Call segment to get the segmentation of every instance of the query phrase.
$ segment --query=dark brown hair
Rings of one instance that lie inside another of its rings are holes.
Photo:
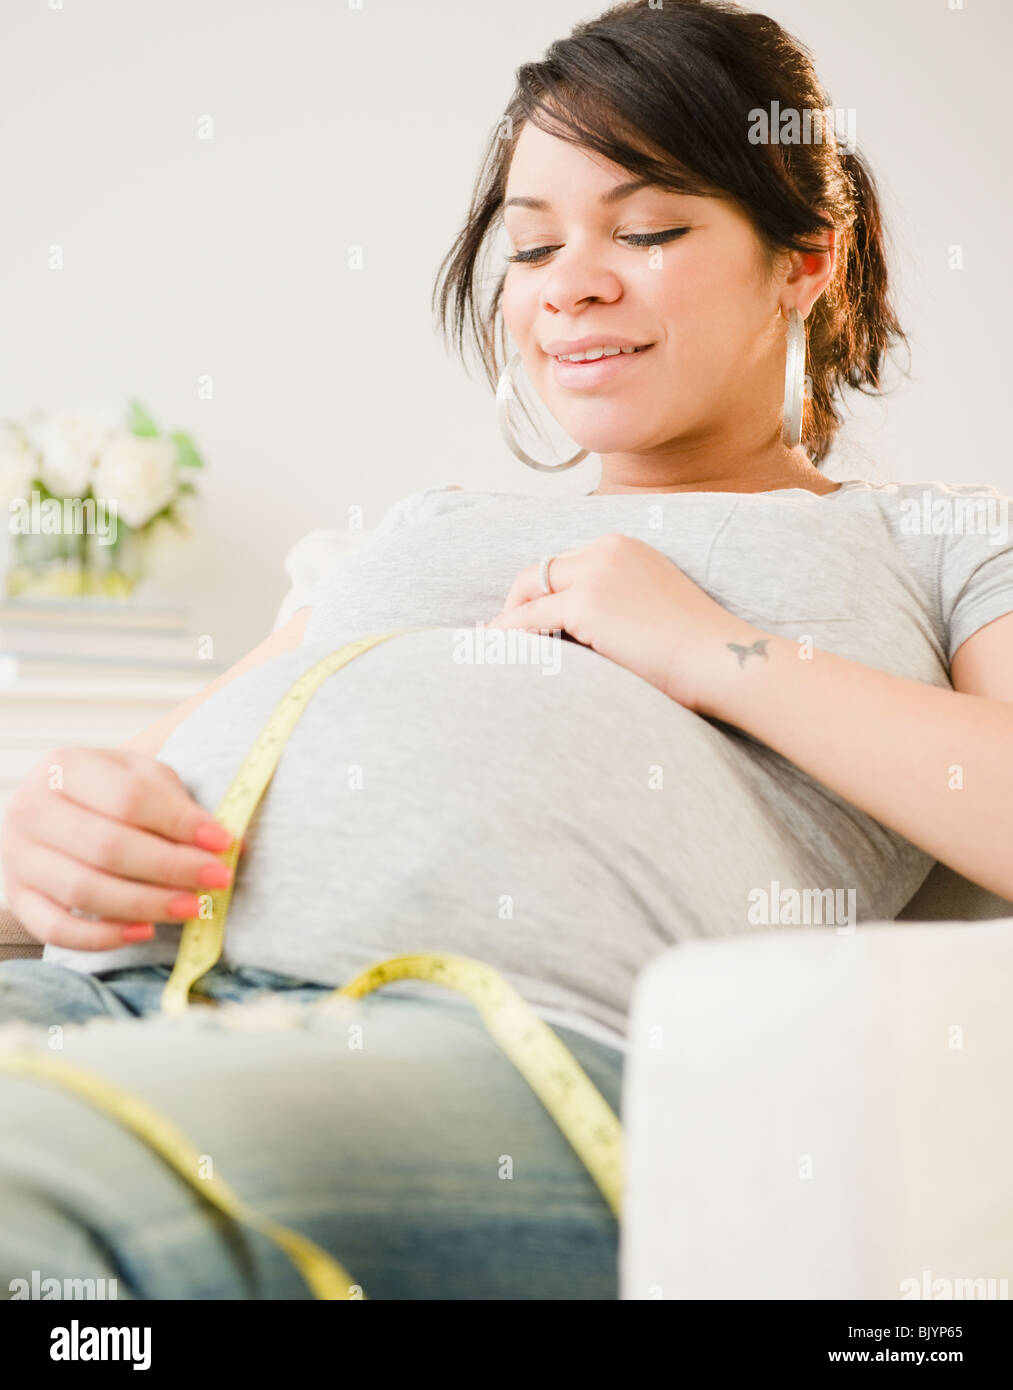
[[[512,154],[525,121],[601,155],[634,174],[674,191],[731,198],[752,220],[771,267],[778,252],[810,250],[805,238],[832,227],[838,232],[835,272],[805,321],[811,397],[806,403],[802,443],[816,465],[824,459],[842,422],[836,402],[845,386],[872,393],[881,390],[880,369],[893,339],[906,339],[890,301],[881,210],[875,182],[861,156],[838,147],[831,130],[809,143],[750,143],[751,113],[778,101],[781,111],[824,112],[830,108],[807,49],[771,19],[724,0],[667,0],[657,9],[646,0],[625,0],[551,45],[542,61],[522,65],[516,72],[516,90],[489,141],[464,225],[438,270],[432,300],[444,336],[466,362],[465,339],[469,337],[494,388],[506,357],[505,329],[499,307],[506,273],[500,271],[489,295],[484,295],[485,259],[501,212]]]

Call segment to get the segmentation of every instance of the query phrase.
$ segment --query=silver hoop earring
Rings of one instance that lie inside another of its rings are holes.
[[[794,306],[789,312],[786,356],[782,438],[785,445],[791,449],[801,443],[804,405],[806,394],[806,338],[803,318]]]
[[[496,396],[496,408],[498,425],[505,442],[514,454],[518,458],[526,465],[536,470],[553,473],[567,470],[585,458],[589,452],[585,449],[581,449],[569,459],[557,464],[548,464],[537,461],[525,452],[518,441],[509,418],[508,410],[510,401],[518,399],[512,373],[522,357],[518,351],[510,358],[499,379]]]

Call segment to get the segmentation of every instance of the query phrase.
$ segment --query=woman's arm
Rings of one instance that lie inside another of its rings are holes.
[[[1000,896],[1013,900],[1013,614],[989,623],[961,646],[952,663],[953,692],[882,671],[757,629],[738,644],[760,643],[764,649],[741,657],[725,643],[718,642],[700,682],[698,712],[736,726],[775,750],[825,786],[963,875]]]
[[[966,877],[1005,898],[1013,899],[1013,614],[995,620],[968,639],[953,656],[951,680],[965,689],[947,690],[899,676],[765,632],[727,611],[651,545],[619,533],[606,533],[585,546],[555,555],[549,571],[552,592],[543,593],[538,563],[521,570],[491,627],[568,632],[578,641],[641,676],[688,709],[735,726],[764,743],[826,787]]]
[[[954,653],[950,669],[951,682],[956,690],[1013,703],[1013,612],[991,621],[972,635]]]
[[[312,609],[308,605],[296,611],[290,619],[204,688],[161,718],[118,746],[155,757],[171,732],[201,704],[223,686],[253,667],[289,650],[299,647]]]

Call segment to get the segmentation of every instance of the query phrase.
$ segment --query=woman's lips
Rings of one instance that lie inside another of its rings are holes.
[[[581,362],[561,361],[554,356],[552,366],[555,383],[567,389],[591,390],[629,370],[649,352],[653,343],[633,353],[620,353],[590,361]]]

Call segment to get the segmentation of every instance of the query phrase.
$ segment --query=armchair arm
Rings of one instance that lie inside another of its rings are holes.
[[[654,960],[637,979],[631,1011],[622,1106],[627,1145],[627,1188],[621,1246],[621,1297],[628,1299],[899,1299],[970,1280],[954,1297],[1006,1297],[1013,1280],[1013,1192],[1008,1159],[1013,1149],[1013,1021],[1008,984],[1013,975],[1013,917],[985,923],[863,924],[850,935],[814,926],[699,942],[672,949]]]
[[[31,935],[7,906],[0,905],[0,961],[18,958],[41,958],[44,945]]]

